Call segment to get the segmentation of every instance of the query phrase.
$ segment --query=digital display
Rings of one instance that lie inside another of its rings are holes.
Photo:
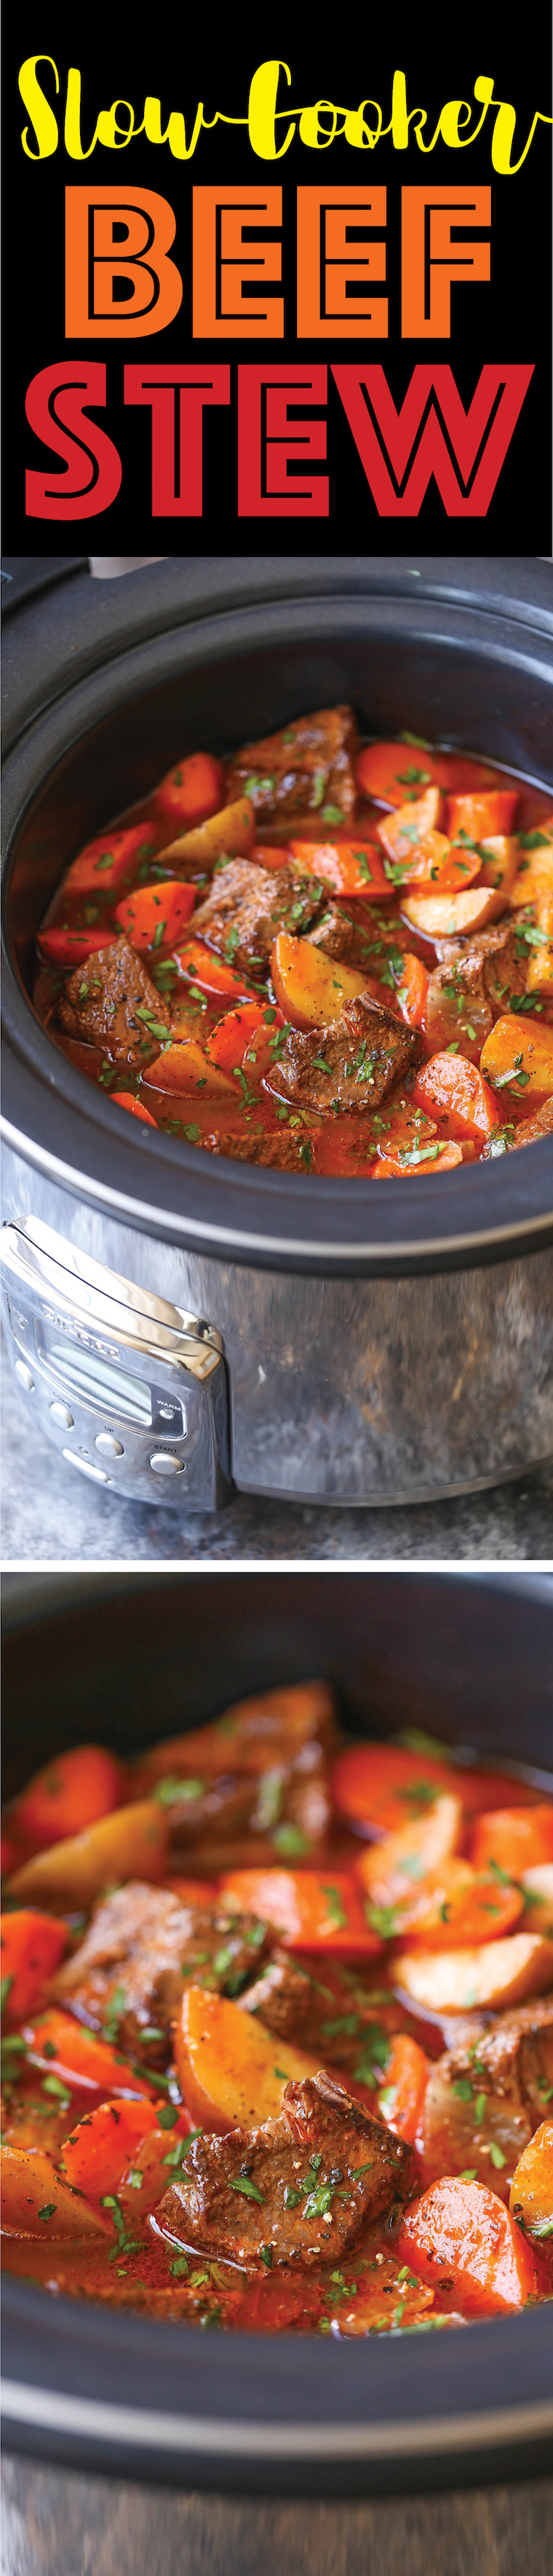
[[[112,1362],[68,1339],[60,1340],[43,1328],[41,1338],[44,1353],[63,1381],[63,1391],[70,1390],[83,1401],[96,1403],[106,1412],[112,1412],[144,1428],[150,1428],[152,1423],[151,1389],[147,1381],[130,1375]]]

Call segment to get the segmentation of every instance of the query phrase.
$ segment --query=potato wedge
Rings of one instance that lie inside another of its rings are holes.
[[[281,931],[275,940],[271,954],[271,973],[276,998],[287,1022],[305,1031],[314,1026],[328,1026],[340,1020],[345,999],[354,999],[362,992],[376,993],[376,987],[367,975],[357,969],[345,967],[333,958],[328,958],[306,938],[298,938]]]
[[[515,909],[535,902],[553,893],[553,815],[545,818],[544,822],[532,832],[518,837],[517,843],[517,870],[509,900],[510,907]]]
[[[431,1806],[381,1842],[370,1846],[358,1860],[358,1876],[373,1905],[398,1911],[401,1919],[398,1930],[418,1911],[423,1890],[457,1849],[462,1825],[462,1803],[460,1798],[444,1793]]]
[[[176,870],[182,868],[183,873],[205,867],[206,871],[212,870],[218,858],[246,855],[252,846],[255,838],[255,818],[253,808],[248,798],[242,797],[232,805],[222,808],[206,821],[163,845],[163,858]]]
[[[522,2221],[527,2232],[537,2237],[553,2235],[553,2122],[547,2119],[540,2126],[522,2153],[516,2168],[511,2187],[509,2205],[514,2216]]]
[[[2,2201],[2,2229],[9,2235],[35,2236],[41,2239],[72,2239],[75,2243],[108,2233],[104,2219],[78,2194],[73,2192],[60,2176],[46,2154],[39,2149],[28,2152],[4,2144],[1,2149]]]
[[[515,882],[519,860],[518,841],[512,836],[499,834],[487,837],[480,845],[482,861],[479,879],[479,887],[484,885],[502,893],[503,901],[507,903]]]
[[[553,1093],[553,1029],[512,1012],[497,1021],[485,1042],[480,1059],[480,1071],[505,1100],[507,1116],[510,1097],[527,1111],[547,1100]]]
[[[467,935],[483,928],[504,910],[505,898],[502,889],[483,885],[480,881],[466,891],[449,896],[410,895],[402,899],[401,909],[404,916],[421,935],[436,940],[452,935]]]
[[[36,1854],[13,1874],[7,1885],[7,1894],[33,1903],[69,1901],[86,1908],[106,1884],[132,1877],[156,1883],[162,1878],[169,1831],[168,1812],[154,1798],[120,1808],[81,1833]]]
[[[164,1049],[148,1070],[148,1081],[158,1089],[190,1096],[194,1098],[225,1094],[241,1097],[239,1084],[215,1065],[195,1038],[183,1039]]]
[[[553,1940],[524,1933],[515,1933],[503,1940],[490,1942],[481,1948],[444,1952],[437,1951],[402,1953],[394,1961],[394,1983],[422,2009],[439,2015],[470,2011],[474,2008],[494,2009],[518,2002],[553,1985]]]
[[[530,944],[530,953],[527,980],[527,991],[540,991],[549,998],[553,995],[553,889],[549,895],[541,897],[535,908],[534,936]]]
[[[250,2128],[278,2114],[285,2083],[317,2072],[318,2061],[275,2038],[254,2016],[240,2009],[239,2005],[203,1988],[191,1986],[184,1993],[175,2032],[175,2061],[184,2099],[191,2115],[204,2129],[221,2134],[236,2126]]]

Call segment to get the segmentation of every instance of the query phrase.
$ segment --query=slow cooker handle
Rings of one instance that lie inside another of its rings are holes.
[[[136,1499],[184,1504],[185,1509],[221,1509],[231,1498],[228,1382],[221,1335],[210,1323],[168,1303],[80,1252],[40,1221],[31,1217],[3,1225],[0,1241],[2,1307],[9,1356],[20,1394],[41,1430],[61,1452],[68,1465],[95,1482]]]

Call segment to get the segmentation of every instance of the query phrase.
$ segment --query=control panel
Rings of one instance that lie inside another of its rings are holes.
[[[4,1224],[0,1238],[2,1309],[11,1364],[21,1395],[41,1430],[60,1449],[69,1469],[136,1500],[163,1501],[199,1509],[220,1508],[230,1497],[228,1389],[221,1337],[213,1326],[132,1283],[81,1252],[38,1219]]]

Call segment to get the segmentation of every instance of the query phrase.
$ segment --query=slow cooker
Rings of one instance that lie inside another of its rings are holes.
[[[229,2494],[352,2498],[545,2474],[553,2461],[553,2309],[550,2304],[443,2333],[394,2334],[350,2342],[303,2335],[211,2334],[49,2294],[3,2269],[4,2444],[7,2450],[89,2471]],[[388,1733],[414,1723],[481,1757],[506,1761],[550,1793],[553,1764],[553,1590],[548,1577],[330,1572],[326,1569],[293,1575],[192,1572],[184,1574],[30,1580],[14,1576],[6,1587],[4,1669],[5,1793],[12,1794],[48,1755],[88,1736],[124,1752],[218,1713],[237,1696],[315,1673],[333,1682],[342,1721],[353,1733]]]
[[[179,755],[202,744],[221,752],[316,705],[351,699],[364,731],[392,735],[404,726],[507,765],[527,781],[553,786],[553,590],[550,566],[527,560],[256,559],[167,559],[115,581],[97,582],[79,560],[46,572],[47,588],[15,595],[6,630],[4,1217],[2,1245],[6,1336],[22,1399],[73,1471],[139,1499],[210,1508],[232,1490],[328,1504],[383,1504],[470,1491],[545,1463],[553,1448],[553,1144],[543,1143],[449,1175],[386,1184],[298,1176],[221,1160],[129,1119],[72,1067],[37,1023],[25,988],[34,933],[66,861],[94,831],[146,792]]]

